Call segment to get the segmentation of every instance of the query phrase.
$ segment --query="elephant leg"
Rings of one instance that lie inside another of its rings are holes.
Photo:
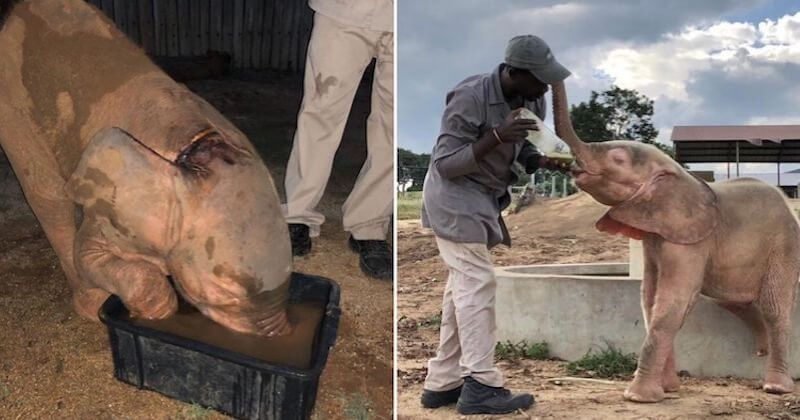
[[[77,234],[75,261],[78,272],[81,276],[91,282],[94,287],[119,296],[134,318],[159,319],[170,317],[178,310],[177,295],[168,281],[165,269],[152,259],[141,255],[126,253],[106,238],[103,232],[94,224],[84,223]]]
[[[742,304],[723,302],[717,302],[719,306],[724,308],[732,313],[744,322],[754,334],[756,350],[756,355],[760,357],[768,354],[769,347],[767,331],[762,314],[759,308],[754,303],[746,304]]]
[[[36,149],[34,145],[30,150],[20,150],[10,147],[6,149],[10,157],[26,199],[56,254],[72,292],[73,307],[78,314],[86,319],[97,320],[97,309],[110,295],[103,290],[91,287],[88,282],[80,277],[74,263],[74,244],[76,233],[75,213],[76,209],[74,204],[66,195],[63,189],[64,181],[58,171],[58,164],[44,151],[39,150],[39,156],[33,156]]]
[[[658,267],[656,261],[651,257],[652,253],[649,249],[645,254],[644,277],[641,286],[641,303],[645,325],[645,329],[648,330],[651,320],[651,315],[656,293],[658,273]],[[665,392],[677,392],[680,386],[680,382],[675,367],[674,349],[671,347],[666,361],[662,375],[661,383]],[[645,244],[646,249],[649,244]]]
[[[758,300],[765,324],[768,341],[769,353],[767,358],[765,379],[763,389],[770,393],[782,394],[793,392],[794,382],[790,375],[787,359],[788,353],[788,340],[791,329],[791,318],[796,292],[796,283],[798,275],[798,268],[791,265],[774,265],[770,268],[773,272],[768,273],[762,292]]]
[[[644,344],[640,353],[639,364],[633,381],[629,386],[624,395],[626,399],[636,402],[657,402],[663,400],[665,390],[665,371],[670,373],[668,384],[670,391],[675,391],[677,387],[677,377],[673,382],[670,376],[675,374],[673,345],[675,336],[682,325],[697,296],[697,292],[683,296],[666,292],[656,294],[651,321]]]
[[[668,355],[665,362],[664,369],[662,373],[662,381],[661,381],[664,392],[670,393],[679,391],[680,385],[680,380],[677,373],[675,363],[675,358],[674,345],[670,346]]]
[[[626,399],[636,402],[657,402],[664,399],[664,372],[674,373],[674,362],[673,345],[675,336],[683,324],[686,316],[694,304],[702,286],[704,257],[685,246],[670,244],[662,244],[662,248],[659,252],[659,266],[655,294],[647,328],[647,335],[640,354],[638,367],[634,379],[624,394]],[[673,388],[673,384],[668,384]]]

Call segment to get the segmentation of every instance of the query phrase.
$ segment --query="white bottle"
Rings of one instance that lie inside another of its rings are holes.
[[[574,159],[567,144],[554,133],[550,128],[545,125],[539,117],[527,108],[522,108],[522,111],[518,114],[517,118],[536,120],[538,130],[529,130],[527,140],[535,146],[543,154],[548,158],[566,163],[571,163]]]

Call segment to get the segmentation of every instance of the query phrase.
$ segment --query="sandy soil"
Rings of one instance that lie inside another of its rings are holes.
[[[800,418],[800,395],[775,396],[760,392],[760,381],[729,378],[683,378],[681,391],[673,398],[658,404],[640,405],[624,401],[621,395],[629,378],[622,378],[609,384],[561,381],[557,383],[551,379],[568,376],[565,369],[566,362],[522,360],[514,362],[502,361],[498,364],[507,378],[507,387],[517,391],[533,392],[538,403],[529,410],[495,418],[622,419],[675,419],[717,417],[744,419],[757,418],[782,419]],[[441,298],[446,280],[446,271],[438,256],[435,242],[430,231],[421,227],[418,221],[398,222],[398,419],[434,418],[449,419],[461,418],[453,406],[432,410],[423,409],[419,402],[426,370],[426,360],[434,355],[438,341],[438,326],[430,321],[440,312]],[[498,247],[492,252],[496,265],[627,261],[627,239],[600,234],[592,225],[607,209],[586,195],[580,194],[562,199],[540,202],[515,215],[505,218],[512,235],[513,248]]]
[[[21,195],[17,183],[4,158],[0,157],[0,419],[217,419],[225,416],[129,386],[115,380],[105,328],[76,317],[70,305],[70,292],[55,255]],[[368,89],[361,89],[321,208],[328,219],[311,255],[295,260],[295,270],[332,278],[340,283],[342,291],[342,316],[338,340],[331,353],[321,380],[314,419],[346,418],[346,414],[364,414],[372,418],[390,418],[392,407],[392,288],[390,283],[371,280],[360,273],[356,255],[349,251],[341,227],[341,206],[354,181],[365,154],[365,119],[369,109]],[[219,109],[247,134],[261,152],[281,190],[285,164],[289,155],[297,110],[301,99],[301,81],[299,77],[251,73],[225,79],[190,83],[190,87]]]

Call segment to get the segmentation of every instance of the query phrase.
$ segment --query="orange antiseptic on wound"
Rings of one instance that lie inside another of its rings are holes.
[[[611,234],[620,234],[629,238],[637,240],[642,240],[647,232],[617,221],[606,214],[597,222],[595,226],[599,231]]]

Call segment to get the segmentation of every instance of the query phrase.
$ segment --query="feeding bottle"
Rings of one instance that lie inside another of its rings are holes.
[[[523,108],[516,118],[535,120],[539,130],[528,130],[527,140],[535,146],[543,154],[549,159],[563,163],[570,164],[574,159],[570,151],[569,146],[544,124],[540,118],[527,108]]]

